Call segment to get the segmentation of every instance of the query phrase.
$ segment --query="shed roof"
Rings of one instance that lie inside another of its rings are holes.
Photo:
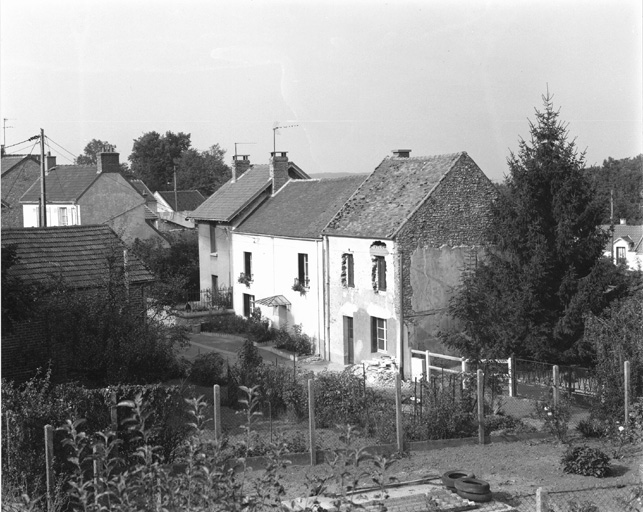
[[[122,269],[124,264],[124,253],[125,245],[110,227],[103,225],[95,226],[77,226],[34,228],[14,228],[2,230],[2,247],[15,246],[18,262],[10,268],[10,273],[29,283],[41,283],[53,278],[62,278],[66,284],[75,288],[85,288],[101,286],[109,274],[107,257],[114,255],[116,265]],[[139,284],[153,281],[154,277],[130,251],[127,256],[127,270],[130,283]]]
[[[237,227],[236,231],[241,233],[302,238],[320,238],[323,229],[365,179],[366,175],[361,174],[337,178],[318,180],[291,180],[272,197],[251,214],[246,220]]]
[[[46,177],[46,185],[47,203],[68,203],[77,201],[94,182],[100,175],[97,171],[97,166],[62,165],[51,168]],[[40,178],[33,184],[20,199],[20,203],[38,203],[40,196]]]
[[[197,190],[176,190],[176,199],[178,202],[178,209],[175,204],[175,191],[156,191],[163,199],[175,212],[180,211],[186,211],[190,212],[196,209],[205,201],[205,197]]]
[[[368,177],[341,209],[324,230],[324,234],[344,236],[391,238],[408,219],[411,215],[428,197],[439,182],[454,166],[457,161],[467,153],[462,152],[452,154],[418,157],[386,157]]]

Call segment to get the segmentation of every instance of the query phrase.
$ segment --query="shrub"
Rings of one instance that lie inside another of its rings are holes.
[[[589,447],[585,445],[580,446],[569,447],[563,455],[561,461],[564,472],[586,476],[592,476],[600,478],[607,477],[610,473],[609,456],[600,450]]]
[[[277,348],[287,350],[301,356],[309,355],[313,354],[315,347],[314,339],[302,332],[302,325],[295,325],[291,334],[284,328],[278,330],[275,339],[275,345]]]
[[[609,426],[603,421],[591,417],[587,419],[580,420],[576,428],[581,435],[586,438],[601,438],[606,436],[609,430]]]
[[[263,359],[258,349],[251,340],[245,340],[242,346],[237,353],[238,361],[238,365],[241,371],[242,372],[247,374],[252,373],[263,363]]]
[[[505,415],[494,415],[490,416],[485,416],[485,431],[490,433],[496,431],[505,431],[524,432],[529,431],[529,426],[524,423],[521,419]]]
[[[534,413],[537,418],[543,421],[543,430],[556,437],[559,441],[564,442],[567,437],[568,425],[571,415],[571,403],[568,397],[562,393],[556,406],[552,400],[539,400],[534,403]]]
[[[363,379],[354,375],[349,368],[340,373],[330,372],[325,371],[317,375],[315,379],[315,417],[317,424],[320,428],[331,427],[339,423],[355,425],[364,427],[366,423],[366,412],[367,402],[375,402],[377,395],[375,391],[371,389],[365,390]]]
[[[199,355],[196,357],[190,369],[189,376],[192,382],[206,386],[212,386],[216,384],[225,384],[225,362],[222,355],[216,352],[207,352],[209,353]]]

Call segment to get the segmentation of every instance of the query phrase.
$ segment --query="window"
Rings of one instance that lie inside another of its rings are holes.
[[[309,285],[308,262],[308,254],[300,253],[298,255],[298,280],[301,285],[307,288]]]
[[[218,289],[219,289],[218,282],[218,276],[216,275],[211,275],[211,289],[213,294],[217,293]]]
[[[61,226],[67,226],[68,224],[68,215],[67,208],[65,207],[60,207],[58,210],[58,225]]]
[[[255,296],[253,295],[247,294],[243,294],[243,313],[245,317],[249,317],[251,316],[254,309],[255,301]]]
[[[386,291],[386,262],[384,256],[373,256],[372,259],[373,263],[372,274],[373,288],[375,292],[382,291]]]
[[[386,320],[375,317],[371,317],[371,352],[386,351],[387,340],[386,336],[387,332],[387,324]]]
[[[252,280],[252,253],[250,252],[244,252],[244,273],[247,278],[247,279]]]
[[[626,263],[626,260],[625,247],[616,247],[616,263],[619,264]]]
[[[353,254],[349,253],[342,254],[342,272],[341,276],[342,280],[342,285],[345,287],[354,287],[354,261]]]
[[[72,207],[71,210],[71,225],[79,225],[78,214],[78,212],[77,207]]]
[[[216,226],[211,224],[210,224],[209,228],[210,234],[210,253],[217,253],[216,232]]]

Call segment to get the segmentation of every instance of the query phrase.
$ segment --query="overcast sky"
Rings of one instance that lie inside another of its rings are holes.
[[[466,151],[492,180],[501,180],[507,172],[506,158],[521,137],[528,137],[528,124],[547,86],[579,147],[587,150],[588,164],[601,163],[606,157],[631,157],[643,152],[642,0],[523,1],[515,0],[330,1],[322,0],[291,2],[273,0],[197,1],[60,1],[2,0],[1,5],[1,117],[7,118],[6,145],[15,144],[43,130],[48,137],[76,156],[93,137],[111,142],[126,161],[134,139],[149,131],[190,132],[193,147],[203,150],[218,142],[227,152],[226,161],[231,162],[235,142],[253,142],[238,149],[255,163],[267,163],[272,146],[274,122],[298,126],[282,130],[276,148],[287,153],[306,172],[370,172],[392,149],[407,148],[416,156]],[[72,155],[49,143],[59,163],[71,163]],[[30,152],[31,144],[9,148],[9,152]]]

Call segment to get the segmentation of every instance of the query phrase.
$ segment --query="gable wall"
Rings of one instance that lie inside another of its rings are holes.
[[[412,215],[396,238],[402,252],[403,303],[405,323],[409,333],[410,348],[425,349],[445,353],[437,338],[437,332],[452,324],[445,311],[459,281],[462,269],[481,255],[480,246],[486,243],[484,234],[491,221],[491,206],[497,195],[497,190],[471,158],[463,155],[440,183],[427,201]]]

